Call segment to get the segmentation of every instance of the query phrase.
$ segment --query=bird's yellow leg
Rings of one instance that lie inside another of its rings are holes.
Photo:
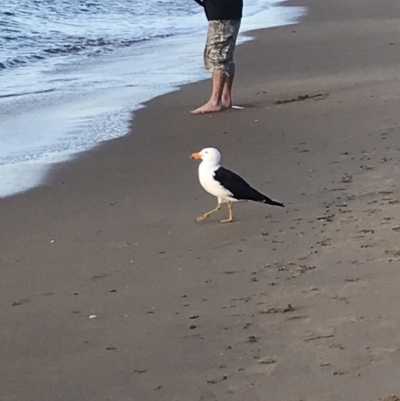
[[[219,221],[222,223],[227,223],[232,222],[234,221],[233,210],[233,202],[229,201],[228,204],[229,214],[229,218],[224,220]]]
[[[221,203],[218,202],[218,204],[216,208],[204,214],[196,219],[198,221],[203,221],[208,218],[211,214],[220,210],[221,208]]]

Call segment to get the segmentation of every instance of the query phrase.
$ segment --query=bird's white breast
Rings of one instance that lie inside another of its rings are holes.
[[[224,188],[214,177],[215,171],[221,166],[211,166],[204,162],[199,164],[199,180],[203,188],[209,193],[214,196],[218,197],[222,201],[229,201],[227,200],[236,201],[232,198],[233,194],[230,191]]]

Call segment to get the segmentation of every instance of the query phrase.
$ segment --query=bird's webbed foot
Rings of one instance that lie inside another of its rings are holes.
[[[206,220],[211,214],[220,210],[221,208],[221,203],[218,203],[217,207],[214,209],[202,215],[195,219],[198,221],[198,222]]]

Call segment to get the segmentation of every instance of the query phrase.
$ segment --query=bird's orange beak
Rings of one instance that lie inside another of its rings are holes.
[[[194,153],[190,156],[191,161],[192,160],[196,160],[201,159],[201,156],[199,152],[196,152]]]

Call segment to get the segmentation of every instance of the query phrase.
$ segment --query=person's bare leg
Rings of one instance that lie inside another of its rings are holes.
[[[228,78],[228,76],[224,73],[216,71],[212,75],[212,93],[210,98],[208,102],[202,106],[190,112],[193,114],[203,114],[208,113],[219,112],[223,110],[222,101],[222,97],[225,84]]]
[[[222,94],[221,104],[223,109],[228,109],[232,107],[232,90],[233,82],[235,74],[235,65],[236,64],[232,63],[229,70],[229,75],[226,80],[225,83]]]

